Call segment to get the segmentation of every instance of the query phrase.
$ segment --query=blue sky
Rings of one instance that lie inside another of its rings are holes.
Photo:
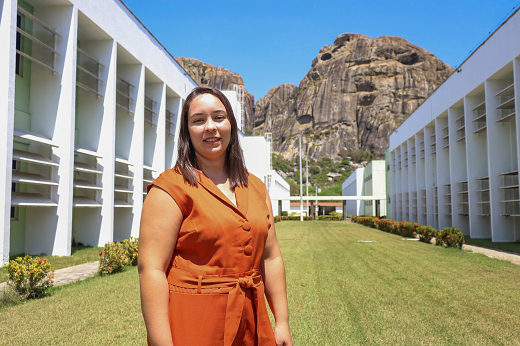
[[[255,95],[255,102],[272,88],[285,83],[299,84],[310,68],[321,47],[332,43],[337,36],[346,32],[360,33],[371,37],[386,36],[399,36],[431,52],[445,62],[454,67],[458,65],[520,4],[519,0],[471,0],[434,1],[414,0],[374,1],[280,0],[276,1],[220,0],[207,1],[141,0],[122,0],[172,55],[194,58],[216,66],[222,66],[242,76],[247,90]]]

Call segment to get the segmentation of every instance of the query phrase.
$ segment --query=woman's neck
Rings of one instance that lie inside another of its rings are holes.
[[[225,157],[220,160],[208,160],[205,158],[198,156],[197,158],[201,167],[200,167],[204,174],[213,181],[216,185],[224,183],[228,180],[229,175],[225,167]]]

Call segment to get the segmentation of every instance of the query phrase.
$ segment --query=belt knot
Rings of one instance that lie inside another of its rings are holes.
[[[254,283],[253,278],[252,276],[246,276],[244,277],[240,277],[238,281],[240,286],[244,288],[250,288],[254,287]]]

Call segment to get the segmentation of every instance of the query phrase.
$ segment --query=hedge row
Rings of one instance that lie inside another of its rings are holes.
[[[437,239],[435,243],[437,245],[448,247],[457,247],[460,249],[465,242],[464,237],[460,229],[453,227],[448,227],[441,230],[437,230],[429,226],[425,226],[414,222],[402,221],[401,222],[385,218],[381,219],[373,216],[352,216],[351,220],[353,222],[405,237],[418,237],[421,242],[430,243],[433,238]]]
[[[318,220],[327,221],[342,221],[343,219],[342,213],[338,215],[320,215],[318,216]],[[274,216],[274,219],[275,223],[281,221],[287,221],[291,220],[294,221],[298,221],[300,220],[300,216],[285,216],[281,215],[283,216]],[[304,216],[303,219],[305,221],[311,221],[313,220],[312,216]]]

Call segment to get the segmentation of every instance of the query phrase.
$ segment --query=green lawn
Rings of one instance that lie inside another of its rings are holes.
[[[103,251],[104,247],[93,247],[77,246],[73,246],[71,250],[71,256],[50,256],[44,255],[38,256],[42,258],[46,258],[50,261],[52,269],[55,270],[72,266],[91,262],[96,261],[99,259],[98,255],[99,251]],[[6,282],[9,276],[6,267],[0,267],[0,282]],[[15,258],[24,255],[20,255],[16,256],[12,256],[9,260],[14,260]]]
[[[286,222],[276,224],[279,240],[286,264],[292,335],[296,345],[520,345],[520,267],[482,255],[455,249],[446,249],[414,241],[404,240],[400,237],[348,222]],[[127,271],[108,277],[97,277],[75,284],[54,288],[50,297],[0,309],[0,345],[143,345],[145,338],[144,325],[140,314],[137,271],[134,267]]]

